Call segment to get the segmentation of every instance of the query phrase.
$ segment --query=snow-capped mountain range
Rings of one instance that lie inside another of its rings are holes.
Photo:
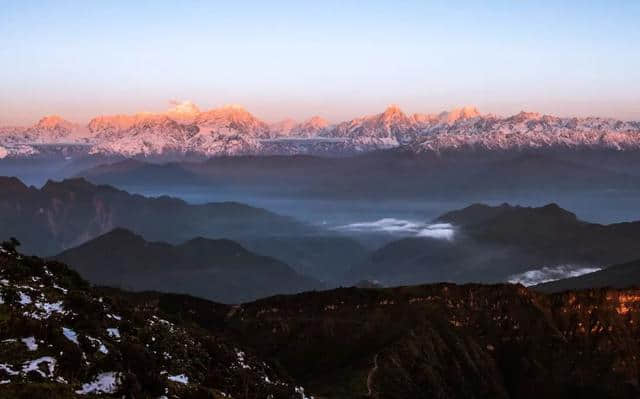
[[[436,114],[404,114],[398,106],[391,105],[382,113],[362,117],[332,125],[318,115],[300,123],[290,119],[270,124],[257,118],[241,106],[231,105],[202,112],[195,104],[188,102],[173,102],[173,107],[163,113],[139,113],[132,115],[96,116],[85,126],[69,122],[58,116],[47,116],[31,127],[0,127],[0,158],[33,156],[39,152],[39,146],[51,144],[73,144],[86,146],[88,154],[146,158],[172,156],[209,156],[251,154],[352,153],[403,146],[415,153],[470,149],[497,150],[535,149],[551,147],[571,148],[578,147],[630,150],[640,149],[640,122],[628,122],[605,118],[567,118],[524,112],[509,117],[481,114],[475,107],[466,107]]]

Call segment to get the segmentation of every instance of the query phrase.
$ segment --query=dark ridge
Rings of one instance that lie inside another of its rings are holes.
[[[299,275],[287,265],[275,259],[250,252],[238,243],[224,239],[195,238],[176,246],[161,242],[150,242],[126,229],[119,228],[79,246],[65,251],[52,258],[73,265],[79,273],[93,284],[142,291],[152,290],[190,294],[226,303],[237,303],[280,293],[289,293],[322,288],[321,284],[313,279]]]
[[[15,177],[0,176],[0,189],[4,192],[25,192],[29,190],[29,187],[24,184],[21,180]]]
[[[569,222],[577,222],[578,220],[576,215],[562,208],[557,203],[550,203],[541,207],[531,207],[515,206],[505,203],[498,206],[493,206],[477,203],[469,206],[463,209],[445,213],[435,220],[439,222],[446,222],[461,226],[470,226],[489,222],[492,219],[507,215],[510,217],[519,218],[527,217],[528,218],[535,217],[556,218],[559,220],[565,220]]]
[[[489,283],[508,280],[511,276],[544,266],[575,264],[596,266],[623,263],[640,258],[640,222],[618,223],[603,225],[581,221],[572,213],[552,203],[541,207],[523,207],[504,204],[497,206],[475,204],[463,209],[446,213],[436,221],[452,223],[455,229],[452,240],[440,240],[428,237],[420,238],[407,238],[391,242],[371,254],[366,261],[354,266],[348,274],[348,280],[354,282],[362,279],[379,280],[384,286],[442,281],[462,283],[472,281]]]
[[[0,314],[4,328],[0,329],[2,376],[2,397],[75,397],[74,392],[103,372],[123,373],[116,397],[157,397],[167,394],[184,398],[269,397],[276,399],[302,398],[298,387],[303,386],[306,396],[333,398],[378,398],[401,399],[417,397],[460,398],[634,398],[640,396],[640,388],[634,383],[640,376],[640,290],[595,289],[544,295],[519,285],[439,284],[370,289],[346,288],[271,297],[233,307],[175,293],[145,292],[133,293],[111,288],[92,288],[64,264],[4,251],[0,251],[2,274]],[[48,369],[24,374],[7,372],[21,367],[27,359],[56,358],[55,376],[47,377]],[[69,314],[56,313],[48,317],[30,318],[30,312],[43,313],[34,303],[22,303],[18,290],[39,302],[60,303]],[[10,339],[33,336],[38,344],[37,352],[30,352],[25,344]],[[189,384],[173,383],[168,375],[188,375]],[[63,327],[77,334],[77,344],[65,337]],[[99,351],[94,339],[99,339],[108,351]],[[109,333],[110,328],[118,328],[120,339]]]

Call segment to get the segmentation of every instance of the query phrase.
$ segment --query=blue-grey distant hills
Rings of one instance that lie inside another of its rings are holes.
[[[364,258],[366,252],[359,243],[353,240],[266,210],[234,202],[223,202],[194,205],[179,199],[164,196],[155,198],[133,195],[106,185],[95,185],[83,179],[70,179],[58,182],[49,181],[42,188],[28,187],[16,178],[0,177],[0,234],[4,236],[20,236],[25,252],[41,255],[54,255],[66,249],[74,247],[117,228],[125,228],[151,241],[162,241],[179,244],[196,237],[233,239],[249,249],[257,248],[259,254],[276,257],[300,272],[321,279],[328,279],[330,275],[346,270],[354,263]]]
[[[53,258],[71,265],[84,278],[94,284],[140,291],[147,290],[184,293],[225,303],[237,303],[277,294],[292,293],[322,288],[320,283],[297,273],[287,265],[273,258],[254,254],[231,240],[195,238],[178,245],[173,245],[162,242],[150,242],[127,230],[119,228],[111,231],[77,247],[69,249]]]
[[[354,267],[348,274],[352,281],[363,279],[379,282],[387,286],[446,281],[455,282],[490,282],[509,281],[512,276],[546,267],[563,266],[600,268],[640,259],[640,221],[605,225],[581,221],[576,215],[553,204],[540,207],[524,207],[505,204],[498,206],[475,204],[463,209],[449,212],[437,218],[435,222],[449,224],[456,230],[452,238],[415,237],[394,241],[373,252],[366,261]],[[601,274],[612,273],[614,269],[605,269]],[[583,285],[568,288],[586,288],[591,286]]]

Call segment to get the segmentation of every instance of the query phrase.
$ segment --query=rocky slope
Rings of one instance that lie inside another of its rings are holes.
[[[234,314],[233,327],[247,344],[259,346],[261,355],[275,358],[313,393],[323,397],[368,397],[391,398],[424,397],[455,398],[555,398],[574,397],[587,398],[608,397],[631,398],[638,394],[637,328],[640,295],[638,291],[597,290],[549,296],[539,295],[518,286],[501,285],[493,286],[439,284],[430,286],[405,287],[392,289],[345,289],[272,298],[241,306]]]
[[[253,351],[244,348],[228,334],[207,330],[173,317],[160,309],[158,296],[129,296],[116,290],[100,291],[92,288],[75,273],[62,264],[20,255],[5,244],[0,256],[0,398],[141,397],[161,397],[201,398],[248,397],[301,398],[303,389],[292,384],[288,376],[254,355]],[[224,306],[208,303],[211,309],[220,308],[222,312],[228,310]]]
[[[603,289],[550,295],[539,294],[518,285],[463,285],[443,284],[385,289],[363,289],[351,288],[274,297],[237,306],[222,305],[182,295],[150,293],[132,294],[114,289],[92,288],[63,264],[23,256],[12,251],[12,243],[5,243],[0,253],[0,382],[0,397],[81,397],[94,394],[117,397],[239,397],[397,398],[418,397],[461,398],[601,398],[634,398],[639,394],[640,291]]]

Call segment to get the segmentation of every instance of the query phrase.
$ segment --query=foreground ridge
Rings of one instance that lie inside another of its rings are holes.
[[[240,305],[223,305],[183,295],[152,293],[133,294],[114,289],[91,287],[64,264],[19,255],[11,241],[0,252],[0,380],[7,397],[81,397],[88,393],[134,397],[239,397],[305,398],[311,393],[317,397],[346,398],[385,397],[496,398],[637,397],[640,341],[640,290],[601,289],[544,295],[517,285],[439,284],[381,289],[343,288],[327,291],[278,296]]]
[[[59,262],[46,262],[36,257],[24,257],[6,245],[0,252],[0,371],[1,397],[63,398],[102,395],[121,397],[206,397],[210,398],[241,397],[248,393],[256,397],[299,398],[304,389],[291,384],[287,377],[256,357],[236,342],[216,333],[173,319],[159,309],[158,297],[129,297],[116,290],[103,291],[91,288],[74,272]]]

